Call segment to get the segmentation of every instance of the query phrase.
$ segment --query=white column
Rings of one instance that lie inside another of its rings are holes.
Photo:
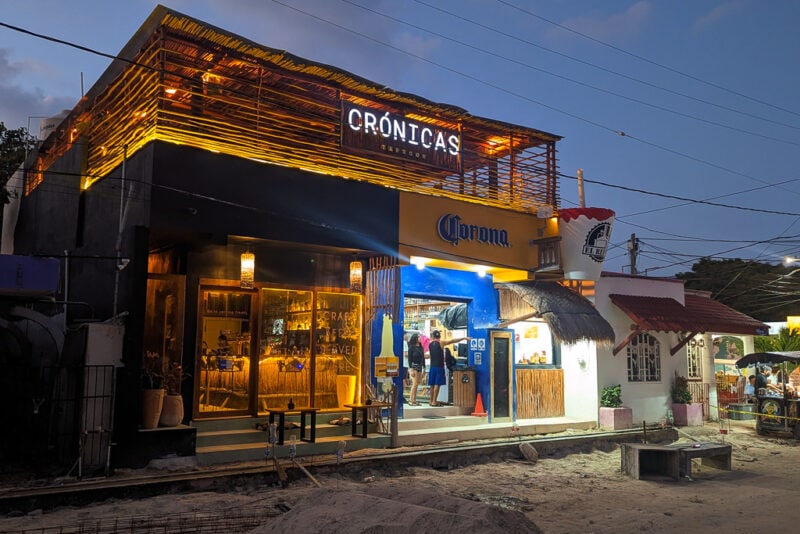
[[[709,384],[709,416],[710,420],[715,421],[719,419],[718,408],[718,401],[716,388],[715,367],[713,345],[713,339],[711,333],[705,333],[702,337],[704,342],[702,362],[702,369],[703,383]]]
[[[742,356],[755,352],[754,343],[754,336],[750,335],[745,336],[740,336],[743,342],[743,352]]]

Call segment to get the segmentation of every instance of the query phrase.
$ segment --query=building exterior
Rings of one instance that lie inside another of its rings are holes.
[[[180,426],[167,432],[147,432],[143,391],[161,388],[179,399],[184,409],[177,421],[263,416],[269,408],[297,405],[334,411],[402,384],[402,333],[410,329],[444,329],[446,338],[470,337],[457,351],[487,409],[487,422],[564,415],[597,420],[595,345],[611,346],[614,330],[575,289],[584,287],[585,268],[563,269],[562,259],[573,252],[562,247],[556,158],[558,135],[471,115],[460,108],[393,91],[349,73],[259,45],[159,5],[89,92],[40,146],[29,162],[14,238],[14,253],[61,258],[65,273],[64,300],[87,304],[65,310],[70,322],[103,318],[126,326],[115,390],[115,460],[135,464],[144,455],[193,454],[192,428]],[[600,269],[610,229],[608,221],[590,225],[590,236],[580,236],[582,251]],[[393,322],[393,352],[399,362],[375,359],[383,351],[382,318],[388,315]],[[443,323],[441,312],[461,304],[466,318],[461,324]],[[611,211],[588,208],[590,217],[610,218]]]
[[[718,397],[713,346],[717,337],[734,336],[742,341],[743,355],[754,351],[754,336],[769,334],[769,326],[713,300],[708,292],[685,290],[683,280],[603,273],[595,288],[595,306],[614,328],[615,346],[598,350],[598,384],[600,388],[621,383],[624,404],[633,409],[633,422],[655,423],[666,420],[671,403],[670,389],[676,373],[689,379],[694,402],[703,403],[706,419],[719,417],[719,407],[726,404],[726,399]]]

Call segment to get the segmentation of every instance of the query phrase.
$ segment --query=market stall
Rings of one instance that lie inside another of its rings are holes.
[[[771,432],[791,432],[796,438],[800,440],[800,428],[798,388],[792,382],[791,378],[800,365],[800,350],[790,352],[771,352],[751,353],[737,360],[736,366],[741,369],[753,366],[757,385],[753,401],[756,412],[756,431],[760,434]]]

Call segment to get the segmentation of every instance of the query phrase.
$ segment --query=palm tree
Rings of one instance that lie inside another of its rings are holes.
[[[754,345],[757,352],[773,352],[800,351],[800,330],[795,328],[791,329],[784,327],[779,330],[778,335],[766,336],[756,336],[754,340]]]

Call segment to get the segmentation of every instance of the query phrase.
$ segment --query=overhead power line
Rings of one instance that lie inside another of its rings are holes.
[[[342,1],[382,17],[441,38],[465,47],[522,67],[540,72],[559,79],[631,102],[688,119],[768,140],[796,146],[800,146],[798,142],[775,137],[713,121],[662,106],[600,87],[556,73],[547,70],[528,63],[511,58],[505,55],[496,53],[486,49],[445,35],[422,27],[359,4],[351,0],[342,0]],[[776,124],[800,130],[800,127],[775,122]],[[757,119],[767,120],[754,115],[745,114]],[[450,15],[450,11],[439,10]],[[488,28],[485,24],[480,27]],[[461,20],[468,20],[460,16]]]
[[[725,106],[719,103],[699,98],[613,70],[541,45],[490,26],[422,0],[415,0],[416,2],[429,8],[497,34],[550,53],[636,83],[667,93],[733,113],[792,129],[800,130],[800,126],[780,122],[737,109]],[[738,131],[743,130],[693,116],[634,99],[630,100],[688,118]],[[622,98],[629,99],[629,97],[598,88],[576,81],[576,83],[618,96]],[[557,77],[572,81],[568,78],[548,71],[530,66],[535,69]],[[402,21],[399,22],[439,35],[435,33]],[[341,0],[343,1],[367,9],[366,7],[356,4],[351,0]],[[441,37],[461,44],[460,42],[445,36]],[[746,132],[746,133],[762,137],[761,135],[754,132]],[[516,62],[505,56],[501,56],[506,60]],[[796,144],[790,141],[786,142]]]
[[[621,53],[694,81],[698,82],[739,97],[767,106],[776,110],[791,114],[800,117],[800,113],[781,107],[759,99],[736,91],[728,87],[717,84],[679,70],[613,45],[543,17],[529,10],[517,6],[506,0],[495,0],[500,3],[569,32]]]
[[[583,181],[587,183],[592,183],[606,187],[639,193],[647,195],[683,201],[689,203],[701,204],[740,210],[745,211],[800,217],[800,212],[789,212],[774,210],[770,210],[718,203],[710,201],[685,197],[664,193],[659,193],[626,186],[611,184],[605,182],[584,178]],[[563,178],[576,179],[578,178],[561,173],[557,174]]]

